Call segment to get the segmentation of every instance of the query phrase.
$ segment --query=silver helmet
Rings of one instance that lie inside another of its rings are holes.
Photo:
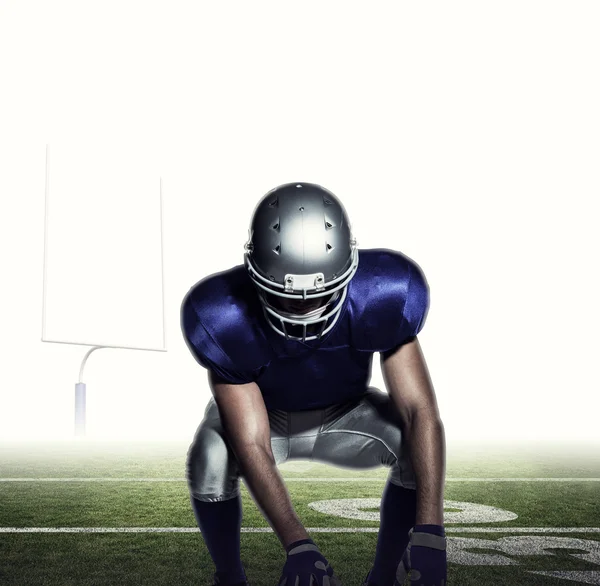
[[[335,326],[347,293],[347,287],[358,267],[358,250],[345,209],[337,197],[325,188],[312,183],[288,183],[273,189],[262,198],[255,209],[249,231],[249,239],[245,246],[244,262],[251,278],[256,286],[267,322],[280,335],[303,342],[320,338]],[[311,309],[300,313],[300,307]]]

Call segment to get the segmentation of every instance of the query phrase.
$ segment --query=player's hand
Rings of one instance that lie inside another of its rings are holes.
[[[447,586],[447,562],[445,533],[443,527],[438,525],[417,525],[409,531],[410,539],[397,570],[394,586],[403,586],[406,576],[410,577],[410,586]]]
[[[312,540],[307,539],[294,542],[286,548],[287,554],[287,559],[285,564],[279,581],[277,586],[341,586],[341,583],[334,574],[333,569],[327,560],[321,553]]]

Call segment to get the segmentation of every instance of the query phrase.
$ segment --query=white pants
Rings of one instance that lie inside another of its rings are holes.
[[[271,434],[271,447],[277,465],[292,459],[313,460],[345,468],[364,469],[386,466],[390,467],[389,480],[394,484],[411,489],[416,488],[413,468],[406,450],[402,450],[401,417],[389,394],[370,386],[359,399],[332,405],[323,409],[289,412],[278,410],[268,411]],[[191,495],[202,501],[224,501],[238,496],[239,488],[240,468],[223,431],[218,406],[212,397],[206,408],[204,418],[198,429],[188,452],[187,465],[187,477]]]

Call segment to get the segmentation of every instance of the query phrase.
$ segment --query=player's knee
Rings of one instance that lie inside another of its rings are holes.
[[[211,495],[222,495],[231,483],[231,477],[234,466],[233,457],[222,435],[216,430],[212,428],[206,428],[199,431],[188,451],[186,465],[186,472],[189,490],[194,497],[202,499]],[[215,500],[213,496],[209,500]]]

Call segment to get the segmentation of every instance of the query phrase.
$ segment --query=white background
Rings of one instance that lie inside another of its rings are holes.
[[[596,364],[599,326],[598,217],[600,134],[600,6],[595,2],[315,2],[27,2],[0,2],[0,217],[2,364],[0,371],[0,438],[5,441],[73,436],[73,388],[86,347],[41,343],[45,144],[51,144],[51,211],[49,231],[48,326],[54,332],[79,324],[87,340],[156,347],[162,344],[158,202],[159,177],[163,177],[167,353],[99,349],[90,358],[83,377],[88,387],[88,437],[99,439],[191,439],[210,395],[205,373],[188,351],[179,330],[179,304],[191,286],[206,275],[241,263],[250,216],[258,199],[272,187],[290,181],[311,181],[327,186],[345,202],[360,247],[399,249],[422,266],[431,287],[431,309],[420,338],[435,386],[448,440],[515,440],[598,441],[599,374]],[[384,389],[376,358],[372,383]]]

